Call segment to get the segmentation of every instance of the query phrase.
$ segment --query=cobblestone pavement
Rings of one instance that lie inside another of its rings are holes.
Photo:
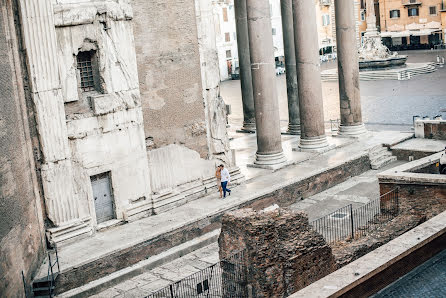
[[[404,298],[413,297],[446,297],[446,250],[444,250],[436,256],[407,274],[372,297],[374,298],[395,297],[406,297]]]
[[[112,287],[98,294],[90,297],[101,298],[108,298],[112,297],[123,298],[131,298],[144,297],[174,282],[178,281],[191,275],[216,263],[219,261],[218,250],[218,243],[214,243],[203,248],[149,271]]]
[[[443,83],[446,79],[446,67],[438,69],[435,73],[423,75],[407,81],[384,80],[380,81],[361,81],[362,108],[364,122],[375,125],[411,125],[412,116],[416,115],[432,117],[440,113],[440,109],[446,109],[446,98]],[[232,113],[229,118],[231,124],[238,127],[243,119],[240,85],[240,81],[224,81],[221,86],[221,94],[226,103],[231,105]],[[325,120],[339,119],[339,99],[337,82],[323,82]],[[286,126],[288,117],[285,74],[277,77],[276,81],[278,92],[280,115],[283,126]],[[410,51],[402,53],[409,55],[408,62],[435,62],[437,55],[446,56],[446,51]],[[322,68],[336,67],[336,63],[324,64]]]

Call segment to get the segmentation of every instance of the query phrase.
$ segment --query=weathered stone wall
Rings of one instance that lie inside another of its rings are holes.
[[[0,220],[0,297],[25,297],[22,276],[22,270],[28,286],[44,255],[43,222],[40,207],[40,199],[34,165],[27,117],[23,83],[18,48],[18,39],[14,25],[13,0],[0,1]]]
[[[96,216],[90,177],[106,172],[110,172],[113,192],[115,217],[120,220],[128,218],[130,213],[133,219],[152,214],[152,207],[149,169],[146,151],[142,111],[138,80],[136,57],[134,47],[133,27],[132,23],[133,11],[127,0],[94,2],[86,2],[78,0],[58,1],[54,8],[58,53],[60,60],[59,68],[67,122],[67,131],[72,157],[74,186],[79,202],[79,218],[83,221],[91,220],[91,225],[96,226]],[[101,92],[97,91],[84,92],[79,88],[76,59],[79,51],[95,50],[97,54],[97,74]]]
[[[131,2],[134,12],[134,30],[140,88],[141,92],[146,138],[153,138],[153,143],[149,144],[155,148],[175,143],[185,146],[198,152],[201,157],[207,157],[209,153],[206,134],[206,129],[201,80],[197,30],[194,1],[162,0],[149,1],[145,0],[135,0]]]
[[[422,138],[442,140],[446,140],[446,120],[416,120],[414,125],[415,129],[415,137],[418,138]]]
[[[442,121],[444,122],[434,123],[425,123],[424,126],[424,134],[425,138],[432,139],[442,140],[446,140],[446,121]]]
[[[392,149],[392,155],[397,157],[399,161],[400,160],[409,161],[409,157],[412,156],[414,160],[416,160],[432,155],[434,152],[415,151],[413,150],[395,149]]]
[[[256,212],[251,209],[241,209],[224,215],[222,221],[222,231],[219,238],[220,259],[226,259],[233,254],[241,250],[245,250],[244,257],[247,272],[247,282],[252,288],[252,297],[285,297],[319,279],[335,270],[335,262],[330,248],[321,235],[314,231],[309,225],[307,216],[300,212],[292,212],[278,209],[273,211],[264,211]]]
[[[384,194],[398,187],[399,187],[399,204],[400,212],[403,214],[416,216],[420,218],[429,219],[437,215],[446,210],[446,184],[444,183],[435,184],[409,183],[386,183],[380,182],[380,193]]]

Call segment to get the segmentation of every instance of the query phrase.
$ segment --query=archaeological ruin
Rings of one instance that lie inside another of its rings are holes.
[[[446,126],[442,116],[413,118],[413,128],[376,129],[365,110],[370,104],[361,94],[361,80],[375,76],[406,81],[412,76],[443,71],[436,62],[408,63],[408,68],[387,74],[359,72],[367,43],[360,48],[359,15],[367,16],[367,37],[382,46],[372,1],[340,0],[272,0],[281,15],[272,22],[272,5],[269,0],[152,0],[0,0],[0,297],[199,297],[213,293],[218,297],[285,297],[295,295],[363,259],[378,248],[435,225],[435,233],[401,252],[409,257],[420,248],[435,247],[429,257],[444,249],[446,180],[438,171],[441,155],[446,145]],[[220,199],[216,167],[222,164],[229,171],[232,195]],[[222,82],[220,34],[228,47],[236,42],[237,51],[224,50],[226,72],[237,69],[239,80]],[[338,293],[363,293],[355,279],[341,286]],[[333,39],[318,41],[320,20]],[[321,65],[325,47],[335,51],[331,62]],[[234,87],[236,103],[222,91],[224,85]],[[202,249],[206,251],[187,265],[185,258]],[[335,100],[329,103],[325,87],[328,80]],[[234,18],[234,33],[225,30],[230,15]],[[386,268],[393,272],[395,256],[390,253]],[[275,48],[278,30],[283,38],[283,49]],[[395,104],[405,116],[413,111]],[[237,63],[228,57],[237,52]],[[432,87],[426,77],[424,90]],[[396,93],[413,86],[404,84]],[[374,281],[369,273],[365,285]],[[377,291],[387,284],[370,287]],[[240,113],[240,122],[231,112]]]

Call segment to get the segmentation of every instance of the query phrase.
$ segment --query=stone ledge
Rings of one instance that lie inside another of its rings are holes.
[[[446,211],[426,222],[353,262],[325,277],[296,293],[290,296],[291,298],[304,297],[337,297],[355,292],[361,285],[378,277],[386,270],[395,265],[400,261],[432,243],[436,240],[442,240],[443,247],[437,245],[433,248],[438,252],[446,248],[444,239],[446,235]],[[422,263],[423,261],[421,257],[418,264],[411,264],[412,268]],[[386,280],[388,285],[394,280]],[[430,254],[436,254],[432,250]],[[407,272],[400,272],[404,274]]]

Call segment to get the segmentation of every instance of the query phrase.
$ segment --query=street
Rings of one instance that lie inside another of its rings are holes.
[[[440,82],[446,82],[446,68],[438,68],[436,72],[420,76],[407,81],[384,80],[376,81],[360,81],[362,100],[363,119],[366,124],[383,127],[387,125],[398,126],[410,126],[414,115],[434,117],[439,114],[441,110],[446,108],[446,87]],[[226,103],[231,105],[232,113],[229,117],[230,123],[236,126],[241,124],[243,116],[240,86],[240,80],[235,81],[226,81],[221,83],[221,94]],[[325,121],[339,119],[339,99],[337,82],[322,82],[324,101]],[[286,88],[286,75],[276,77],[281,121],[285,127],[288,119]],[[423,50],[421,51],[411,51],[399,53],[409,56],[408,62],[412,63],[423,62],[435,62],[437,54],[446,57],[446,51],[442,50],[431,51]],[[325,69],[336,67],[336,61],[324,63],[320,68]],[[446,113],[442,112],[445,118]]]

